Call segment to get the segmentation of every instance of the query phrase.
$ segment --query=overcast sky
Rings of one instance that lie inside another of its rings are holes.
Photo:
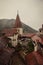
[[[19,13],[19,14],[21,21],[28,25],[37,30],[40,28],[43,23],[43,0],[0,0],[0,19],[9,19],[7,18],[12,19],[12,18],[16,19],[17,11],[18,9]]]

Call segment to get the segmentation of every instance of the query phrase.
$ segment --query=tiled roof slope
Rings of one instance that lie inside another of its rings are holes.
[[[27,65],[43,65],[43,56],[42,56],[37,52],[33,52],[27,55],[26,56],[26,61]]]
[[[22,24],[20,20],[18,13],[16,18],[14,27],[17,28],[22,28]]]

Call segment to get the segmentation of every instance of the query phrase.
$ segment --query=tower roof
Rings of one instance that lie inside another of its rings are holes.
[[[18,13],[16,18],[14,27],[17,28],[22,28],[22,24],[19,17],[19,15]]]

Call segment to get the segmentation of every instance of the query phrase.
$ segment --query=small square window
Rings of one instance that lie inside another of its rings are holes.
[[[13,41],[16,41],[16,39],[13,39]]]

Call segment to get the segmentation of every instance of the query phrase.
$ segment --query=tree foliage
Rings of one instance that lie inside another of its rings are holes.
[[[34,50],[34,46],[32,40],[30,40],[27,45],[28,47],[28,52],[32,52]]]

